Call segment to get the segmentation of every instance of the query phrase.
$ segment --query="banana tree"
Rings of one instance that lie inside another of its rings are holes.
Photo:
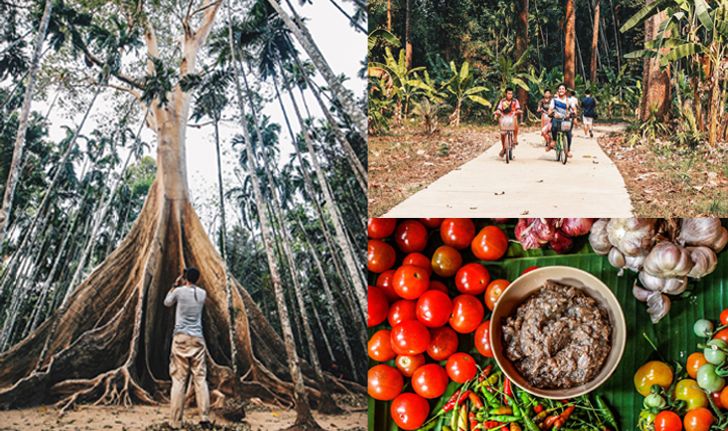
[[[411,99],[418,93],[430,91],[432,89],[420,79],[418,73],[426,69],[422,67],[407,68],[405,49],[400,49],[398,56],[396,60],[389,46],[385,50],[385,63],[370,62],[368,66],[368,72],[370,79],[380,79],[382,93],[388,98],[393,98],[396,102],[395,115],[397,120],[403,119],[406,120],[409,113],[409,107]]]
[[[486,86],[477,85],[474,74],[471,71],[467,61],[462,64],[459,71],[454,62],[450,61],[450,68],[453,76],[443,84],[443,88],[455,98],[455,108],[450,117],[451,124],[458,128],[460,121],[462,104],[466,99],[485,107],[492,106],[490,102],[480,95],[488,90]]]

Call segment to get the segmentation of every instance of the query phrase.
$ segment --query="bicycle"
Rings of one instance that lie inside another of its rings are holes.
[[[512,154],[514,138],[515,121],[513,116],[502,116],[499,121],[500,128],[501,130],[501,134],[505,134],[505,147],[506,151],[504,157],[507,165],[511,161],[509,160],[513,160],[513,152]]]
[[[557,137],[555,145],[556,156],[556,160],[561,162],[565,165],[568,160],[568,152],[570,149],[568,145],[568,140],[565,134],[572,130],[573,122],[574,121],[569,118],[560,119],[559,124],[558,122],[559,129],[557,132]]]

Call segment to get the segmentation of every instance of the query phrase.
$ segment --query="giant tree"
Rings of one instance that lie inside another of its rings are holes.
[[[232,373],[228,302],[225,287],[225,266],[191,205],[185,158],[185,136],[192,98],[190,91],[199,80],[196,70],[198,56],[214,24],[221,1],[204,0],[180,5],[174,2],[104,4],[107,13],[94,15],[93,25],[88,29],[65,23],[75,51],[80,53],[88,66],[109,72],[116,85],[139,100],[148,127],[155,135],[157,146],[157,175],[136,222],[119,246],[72,292],[67,302],[25,339],[0,356],[0,406],[17,406],[56,401],[65,409],[78,401],[98,400],[103,403],[155,403],[169,387],[168,362],[173,324],[173,312],[163,306],[162,299],[184,266],[197,266],[202,274],[200,281],[208,293],[204,316],[208,355],[208,378],[214,396],[232,395],[233,382],[239,378]],[[278,353],[285,350],[282,340],[266,320],[246,290],[236,280],[231,280],[235,330],[234,345],[239,353],[237,369],[247,371],[241,385],[243,393],[290,401],[292,387],[286,362]],[[124,16],[127,27],[141,29],[146,50],[144,54],[100,43],[117,30],[109,23],[114,16]],[[306,364],[301,364],[303,376],[296,379],[297,386],[307,383],[309,395],[319,396]],[[180,22],[159,18],[171,10]],[[73,5],[80,9],[95,7],[87,4]]]
[[[575,59],[576,55],[576,37],[575,22],[576,18],[575,7],[575,0],[566,0],[565,6],[564,29],[564,82],[568,88],[575,89],[575,83],[576,63]]]

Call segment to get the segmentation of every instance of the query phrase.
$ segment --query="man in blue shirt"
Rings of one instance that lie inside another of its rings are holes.
[[[588,133],[590,137],[593,137],[593,132],[592,128],[593,120],[597,117],[596,110],[596,106],[597,104],[596,99],[591,96],[591,93],[588,89],[585,93],[585,97],[582,99],[583,117],[583,126],[585,135]]]

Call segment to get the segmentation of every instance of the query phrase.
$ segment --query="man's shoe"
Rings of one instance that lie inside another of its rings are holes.
[[[209,421],[201,421],[199,424],[202,429],[213,429],[213,424]]]
[[[593,138],[593,131],[589,130],[591,131],[589,133],[591,138]]]

